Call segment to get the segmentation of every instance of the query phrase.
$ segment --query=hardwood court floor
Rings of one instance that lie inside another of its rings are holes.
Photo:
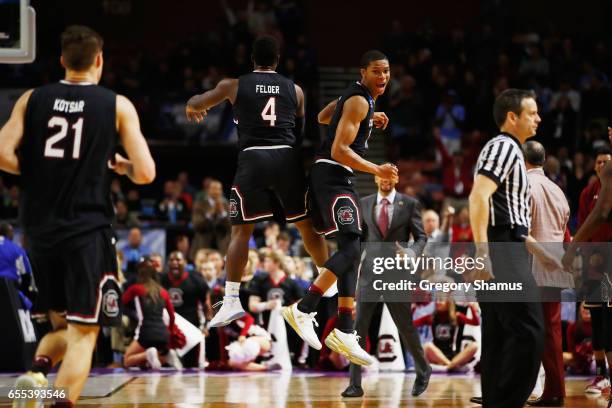
[[[433,375],[427,392],[418,398],[411,397],[410,392],[414,379],[414,374],[393,373],[381,373],[364,375],[365,398],[343,399],[339,393],[346,387],[348,380],[345,374],[336,374],[301,372],[282,374],[263,373],[259,374],[237,373],[185,373],[163,372],[158,373],[134,373],[130,380],[108,397],[96,398],[82,398],[78,405],[89,407],[140,407],[144,408],[171,407],[211,407],[301,408],[320,407],[345,408],[404,407],[427,408],[431,407],[450,408],[470,408],[479,406],[470,403],[469,398],[480,393],[479,377],[470,375]],[[566,408],[606,407],[607,401],[604,397],[588,398],[582,393],[587,380],[571,378],[567,380]],[[90,381],[89,386],[95,385],[95,376]],[[121,376],[125,374],[104,374]]]

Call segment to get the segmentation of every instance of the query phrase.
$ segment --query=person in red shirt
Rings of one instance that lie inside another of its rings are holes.
[[[570,269],[581,242],[588,242],[602,228],[612,220],[612,155],[608,151],[606,164],[595,164],[598,168],[598,178],[601,182],[601,187],[595,204],[574,237],[574,241],[568,247],[562,261],[565,268]],[[612,374],[612,335],[606,332],[605,327],[612,327],[612,302],[601,302],[599,307],[594,307],[590,309],[593,329],[593,345],[597,368],[597,376],[591,384],[587,387],[586,392],[602,393],[610,390],[610,374]],[[602,350],[605,350],[610,372],[605,377],[605,363]],[[612,143],[612,128],[608,127],[608,136]],[[608,408],[612,408],[612,393],[608,402]]]
[[[464,206],[459,209],[458,214],[455,218],[455,221],[452,226],[452,242],[450,254],[452,258],[456,258],[462,256],[464,253],[469,252],[473,242],[473,235],[470,223],[469,214],[469,210],[467,206]]]
[[[466,154],[460,150],[455,151],[450,154],[443,143],[439,134],[436,134],[436,144],[442,163],[442,181],[445,195],[450,198],[455,199],[466,200],[472,187],[473,181],[473,161],[466,159]]]
[[[584,188],[580,196],[578,215],[579,226],[583,226],[582,225],[595,206],[601,190],[601,173],[606,163],[612,159],[612,152],[608,147],[597,149],[595,156],[595,171],[597,179]],[[612,241],[612,222],[608,222],[599,227],[589,240],[591,242],[607,242]]]
[[[606,369],[606,347],[607,339],[611,337],[612,333],[610,329],[606,329],[608,325],[605,320],[611,321],[607,303],[598,302],[585,302],[585,307],[589,309],[591,313],[593,336],[593,352],[596,363],[596,378],[586,387],[585,392],[590,394],[609,393],[610,387],[609,373]],[[589,185],[581,192],[578,218],[580,228],[585,224],[588,217],[594,210],[601,195],[602,185],[602,173],[607,163],[612,160],[612,151],[608,148],[601,148],[596,151],[595,158],[595,172],[598,179]],[[603,268],[591,267],[586,268],[583,285],[589,288],[589,294],[598,291],[603,274]],[[607,221],[596,228],[585,242],[612,242],[612,222]],[[583,248],[583,259],[590,265],[607,265],[605,251],[587,251]]]
[[[469,217],[469,211],[467,205],[459,209],[457,220],[452,227],[452,243],[467,242],[473,242],[473,235],[470,224]]]

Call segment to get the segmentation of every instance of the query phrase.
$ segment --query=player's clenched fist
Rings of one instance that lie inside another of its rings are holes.
[[[373,123],[376,128],[379,128],[386,129],[387,126],[389,122],[389,118],[387,116],[384,112],[375,112],[373,115]]]
[[[379,165],[377,171],[377,176],[383,179],[388,179],[397,182],[398,178],[398,170],[396,166],[390,163],[384,163],[386,164]]]

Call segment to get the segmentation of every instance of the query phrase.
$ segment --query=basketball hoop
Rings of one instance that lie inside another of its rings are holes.
[[[29,0],[0,0],[0,63],[12,63],[16,64],[29,63],[33,62],[35,58],[36,40],[36,34],[35,23],[36,17],[35,10],[29,6]]]

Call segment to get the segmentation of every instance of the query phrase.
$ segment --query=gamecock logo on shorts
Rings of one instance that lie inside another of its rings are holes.
[[[238,205],[236,200],[234,199],[230,199],[230,208],[229,213],[231,218],[237,217],[238,213]]]
[[[354,219],[353,214],[354,210],[351,207],[345,206],[341,207],[337,210],[337,218],[339,222],[343,225],[351,224],[354,223]]]
[[[119,315],[119,296],[117,292],[113,289],[106,291],[103,297],[103,312],[106,316],[111,317],[115,317]]]

